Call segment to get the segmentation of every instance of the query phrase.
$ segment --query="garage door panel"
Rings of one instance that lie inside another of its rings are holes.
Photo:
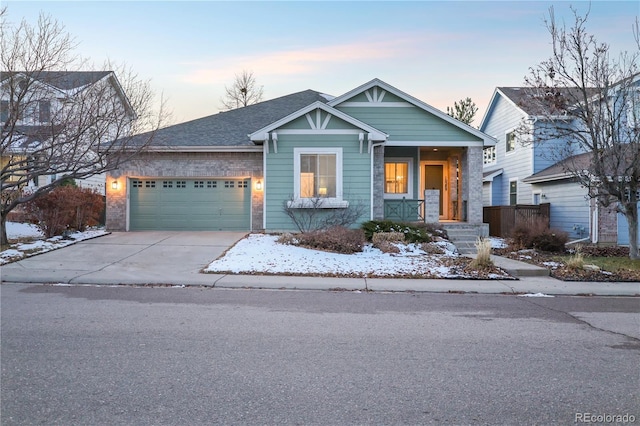
[[[251,195],[249,181],[245,179],[239,180],[226,179],[170,180],[155,180],[133,179],[130,185],[130,229],[135,230],[248,230],[250,226],[250,203]]]

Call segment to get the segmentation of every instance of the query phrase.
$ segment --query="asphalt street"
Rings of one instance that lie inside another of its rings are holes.
[[[580,297],[532,298],[504,295],[264,290],[107,286],[59,286],[11,283],[1,285],[1,424],[94,425],[314,424],[574,424],[577,415],[627,415],[640,422],[640,298]]]

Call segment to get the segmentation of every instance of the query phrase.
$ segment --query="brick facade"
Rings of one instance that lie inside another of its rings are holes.
[[[184,153],[180,152],[172,153],[150,153],[142,154],[138,159],[111,173],[107,177],[107,194],[106,223],[107,229],[114,231],[126,231],[127,203],[127,178],[163,178],[218,178],[227,177],[252,179],[252,198],[251,203],[252,209],[252,231],[259,231],[263,229],[263,192],[255,190],[255,181],[259,179],[263,180],[263,153],[257,152]],[[117,181],[117,189],[112,188],[112,181]]]

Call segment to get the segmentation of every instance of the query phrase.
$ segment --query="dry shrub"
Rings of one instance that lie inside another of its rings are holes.
[[[47,238],[62,234],[69,229],[84,231],[86,227],[98,225],[101,216],[104,210],[104,199],[102,195],[90,188],[80,188],[73,186],[62,186],[36,198],[25,204],[25,210],[30,220],[38,226]]]
[[[378,243],[374,244],[374,246],[384,253],[396,254],[400,253],[400,250],[398,246],[389,241],[379,241]]]
[[[289,233],[283,233],[278,237],[277,242],[284,245],[296,245],[297,243],[297,239],[293,234]]]
[[[585,264],[584,257],[582,250],[582,246],[576,245],[575,253],[571,256],[569,258],[566,262],[566,266],[571,269],[574,270],[584,269]]]
[[[478,238],[474,244],[476,248],[477,254],[475,259],[471,263],[473,267],[480,269],[493,266],[493,262],[490,257],[491,253],[491,243],[489,239],[482,238]]]
[[[405,234],[401,232],[379,232],[373,234],[372,241],[373,245],[376,246],[381,243],[384,242],[397,243],[401,243],[405,241]]]
[[[560,252],[564,251],[566,242],[568,242],[568,233],[555,229],[549,229],[546,219],[541,218],[537,218],[528,222],[522,222],[515,226],[511,234],[514,243],[517,247],[541,250],[551,252]]]
[[[333,227],[325,230],[320,230],[298,234],[296,238],[298,241],[298,245],[315,249],[346,254],[350,254],[363,251],[362,249],[366,242],[365,236],[363,231],[359,229],[349,229],[342,227]]]
[[[438,245],[431,243],[421,243],[421,248],[425,253],[433,255],[440,255],[445,254],[445,250],[441,247]]]

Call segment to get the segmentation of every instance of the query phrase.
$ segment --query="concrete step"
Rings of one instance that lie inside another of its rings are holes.
[[[535,277],[550,276],[550,271],[546,268],[515,260],[499,256],[491,255],[491,259],[495,265],[501,268],[514,277]],[[475,251],[472,253],[462,253],[469,257],[475,258],[476,254]]]

